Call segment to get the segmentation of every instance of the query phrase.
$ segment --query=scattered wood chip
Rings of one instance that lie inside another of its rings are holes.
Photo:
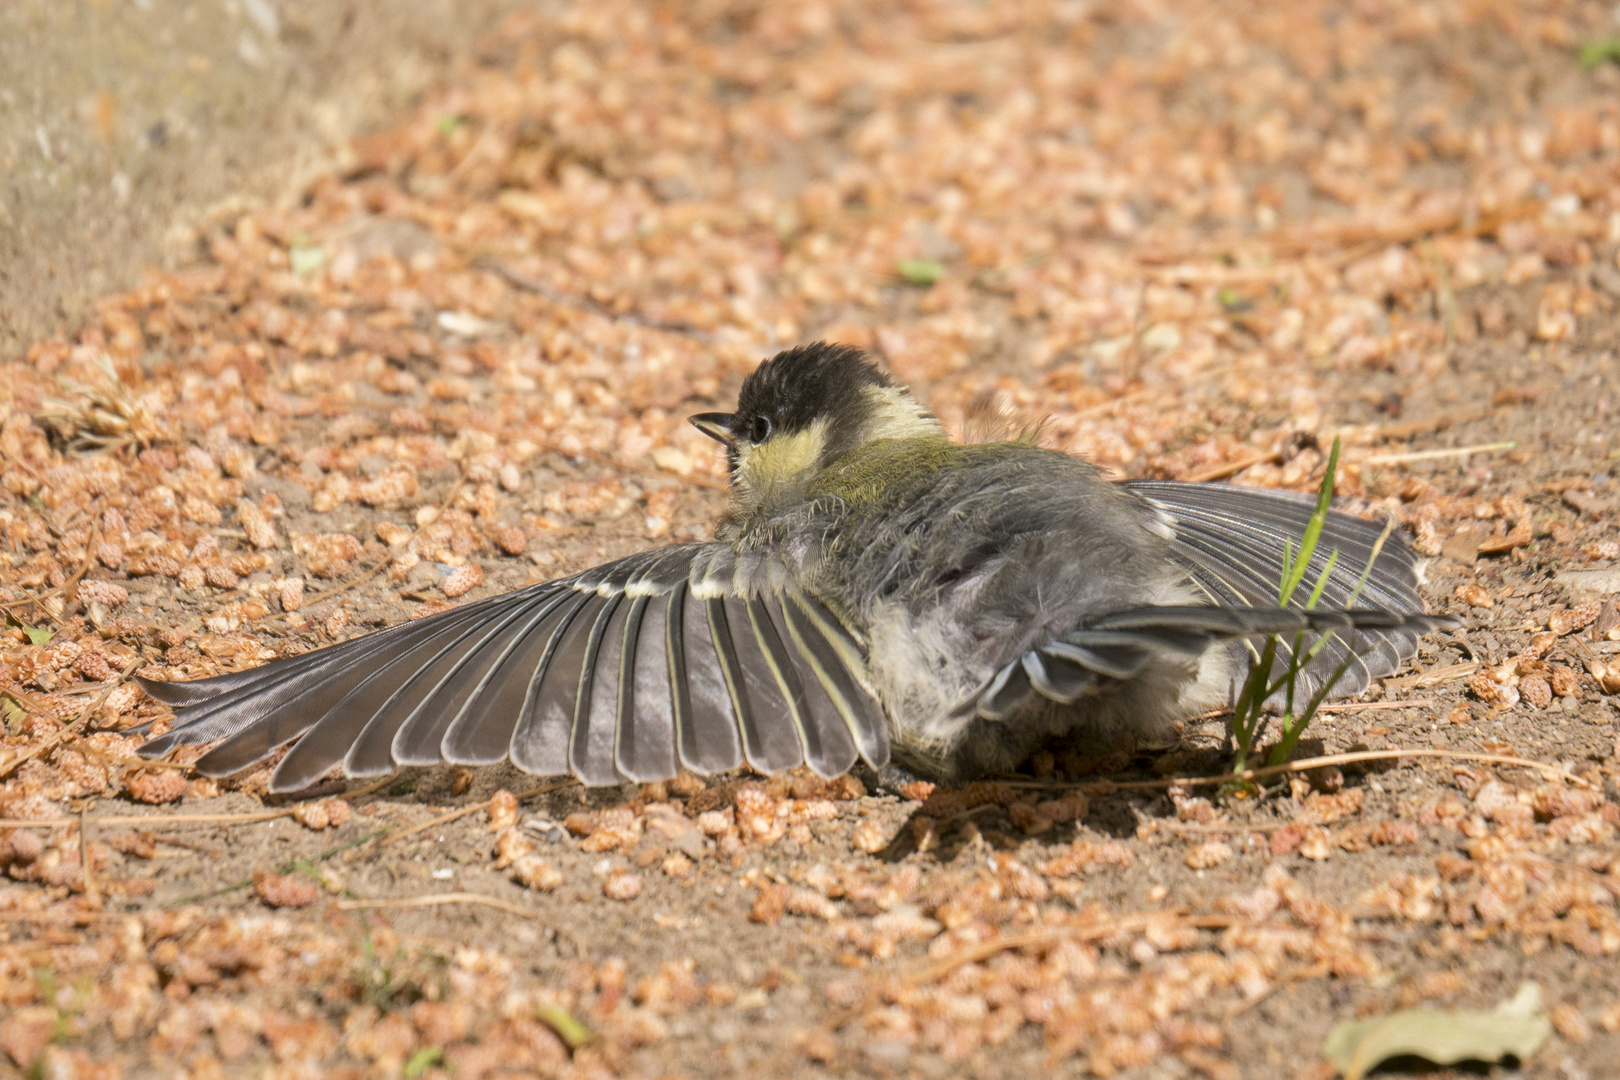
[[[1558,573],[1555,579],[1558,583],[1568,586],[1577,593],[1588,593],[1603,594],[1620,593],[1620,569],[1601,569],[1599,570],[1565,570]]]
[[[1572,488],[1564,490],[1561,494],[1562,501],[1572,508],[1589,517],[1598,517],[1608,514],[1613,508],[1612,500],[1597,497],[1585,491]]]
[[[1532,541],[1532,523],[1527,519],[1520,522],[1513,530],[1502,536],[1489,538],[1478,545],[1477,553],[1483,555],[1498,555],[1507,553],[1516,548],[1529,545]]]
[[[262,869],[254,872],[252,880],[253,889],[263,902],[272,907],[303,907],[314,903],[320,896],[320,889],[313,881],[299,873],[281,874]]]

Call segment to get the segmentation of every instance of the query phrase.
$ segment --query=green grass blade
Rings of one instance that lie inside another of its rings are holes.
[[[1354,607],[1364,589],[1374,567],[1387,541],[1396,527],[1395,517],[1391,517],[1386,520],[1385,525],[1373,547],[1347,603],[1346,607]]]
[[[1327,562],[1318,577],[1315,585],[1305,605],[1307,610],[1314,610],[1319,602],[1339,557],[1339,549],[1335,549],[1330,552]]]
[[[1306,568],[1315,550],[1330,510],[1333,496],[1335,475],[1340,453],[1340,440],[1336,438],[1330,452],[1318,494],[1317,502],[1302,538],[1297,558],[1288,566],[1288,571],[1283,580],[1280,595],[1281,606],[1286,606],[1303,580]]]
[[[1264,705],[1280,692],[1284,694],[1285,707],[1281,721],[1281,737],[1271,756],[1290,753],[1315,715],[1325,692],[1314,693],[1306,708],[1296,713],[1296,692],[1299,676],[1333,635],[1330,630],[1305,649],[1305,633],[1295,634],[1285,669],[1273,679],[1278,650],[1282,643],[1279,635],[1271,635],[1253,664],[1233,708],[1234,767],[1238,772],[1245,768],[1265,726]],[[1278,594],[1279,607],[1288,607],[1305,580],[1331,510],[1341,443],[1336,438],[1329,453],[1313,510],[1296,550],[1292,541],[1285,538]],[[1307,610],[1316,608],[1338,563],[1340,552],[1332,550],[1315,578],[1304,606]],[[1345,673],[1352,656],[1324,686],[1329,689]],[[1358,594],[1372,570],[1369,563],[1356,590]],[[1382,538],[1372,554],[1376,562]]]

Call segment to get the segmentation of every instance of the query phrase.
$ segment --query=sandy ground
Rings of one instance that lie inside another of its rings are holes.
[[[0,7],[0,356],[18,355],[40,336],[73,331],[104,295],[133,285],[147,265],[180,266],[197,258],[199,237],[248,209],[295,196],[311,176],[344,166],[351,137],[386,122],[457,66],[473,59],[478,33],[515,6],[510,0],[362,0],[341,4],[304,0],[192,3],[170,0],[62,4],[44,0],[16,0]]]
[[[1581,44],[1614,32],[1604,11],[1581,6],[1281,4],[1244,9],[1180,0],[1108,10],[1080,5],[556,6],[505,21],[421,106],[347,148],[346,166],[203,229],[197,259],[104,300],[72,333],[38,339],[0,378],[0,597],[9,618],[0,666],[0,865],[0,1069],[51,1075],[1332,1077],[1319,1048],[1333,1022],[1405,1007],[1489,1008],[1535,981],[1556,1033],[1514,1076],[1602,1078],[1620,1055],[1617,751],[1620,651],[1615,312],[1620,291],[1620,68],[1577,63]],[[1410,670],[1319,719],[1310,754],[1396,749],[1429,754],[1326,766],[1245,792],[1196,782],[1227,767],[1221,718],[1190,727],[1184,748],[1155,758],[1108,746],[1051,747],[1015,778],[897,796],[805,777],[728,777],[593,793],[504,770],[421,770],[373,786],[334,780],[297,801],[267,797],[264,769],[220,782],[138,762],[122,729],[168,717],[125,680],[228,671],[664,542],[707,536],[724,499],[722,462],[683,417],[726,405],[752,364],[784,345],[823,336],[869,347],[952,427],[986,394],[1022,417],[1050,416],[1045,438],[1120,473],[1313,489],[1333,437],[1345,446],[1337,485],[1353,510],[1397,517],[1431,558],[1426,596],[1466,628],[1428,640]]]

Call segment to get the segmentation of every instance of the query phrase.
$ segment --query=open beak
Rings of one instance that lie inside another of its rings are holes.
[[[698,430],[726,446],[731,446],[735,441],[730,426],[734,414],[712,412],[693,415],[688,419]]]

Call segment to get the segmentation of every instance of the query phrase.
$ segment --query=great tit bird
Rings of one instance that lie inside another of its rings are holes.
[[[1424,616],[1410,547],[1366,520],[1330,513],[1309,580],[1337,550],[1316,610],[1276,606],[1286,550],[1304,534],[1313,501],[1277,491],[1162,481],[1106,482],[1087,461],[1025,441],[957,444],[913,397],[850,347],[820,343],[787,350],[764,362],[742,384],[736,412],[695,415],[691,422],[726,447],[732,495],[715,541],[660,548],[253,669],[190,682],[141,681],[148,694],[176,709],[175,727],[139,750],[152,759],[177,746],[223,740],[196,763],[203,775],[227,776],[297,740],[272,773],[271,791],[297,791],[339,765],[348,777],[384,775],[403,765],[512,763],[535,775],[571,774],[590,786],[669,779],[683,769],[709,775],[748,766],[765,774],[805,764],[823,777],[892,762],[922,776],[955,780],[1013,768],[1053,737],[1085,746],[1167,747],[1184,719],[1227,703],[1245,673],[1250,639],[1267,634],[1334,634],[1301,676],[1307,693],[1350,662],[1335,691],[1355,694],[1414,654],[1417,636],[1443,621]],[[1368,561],[1363,607],[1347,610]]]

